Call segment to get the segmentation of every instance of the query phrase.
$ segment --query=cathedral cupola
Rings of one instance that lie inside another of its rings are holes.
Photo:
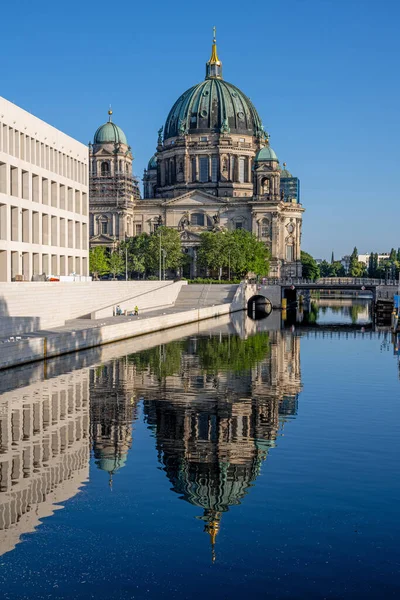
[[[96,144],[120,143],[128,145],[127,139],[122,129],[112,122],[112,112],[111,107],[108,112],[109,117],[107,122],[99,127],[96,131],[94,135],[94,139],[93,143]]]
[[[216,27],[214,27],[213,30],[214,33],[213,38],[212,50],[210,60],[206,64],[206,79],[215,78],[222,79],[222,63],[218,58],[216,42]]]

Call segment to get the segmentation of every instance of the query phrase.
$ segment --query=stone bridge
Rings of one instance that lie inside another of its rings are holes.
[[[326,290],[333,291],[353,291],[370,293],[374,304],[382,303],[393,304],[394,295],[398,293],[398,282],[394,280],[343,277],[341,278],[321,278],[317,280],[310,280],[298,278],[283,279],[267,278],[262,279],[260,283],[246,282],[244,285],[244,293],[248,308],[255,305],[258,306],[265,303],[273,308],[282,308],[282,299],[286,298],[288,302],[295,302],[299,295],[308,295],[312,291],[321,291]]]

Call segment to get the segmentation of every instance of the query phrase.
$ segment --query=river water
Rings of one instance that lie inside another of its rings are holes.
[[[281,324],[279,312],[257,323],[239,314],[189,326],[0,373],[0,582],[2,599],[111,599],[156,598],[227,599],[249,597],[280,599],[367,599],[400,597],[399,503],[400,389],[397,343],[388,331],[373,328],[368,303],[328,305],[321,300],[308,314],[301,313]]]

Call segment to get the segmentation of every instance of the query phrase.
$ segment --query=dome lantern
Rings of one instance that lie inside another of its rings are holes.
[[[222,63],[218,58],[216,42],[216,26],[213,29],[213,39],[212,50],[210,60],[206,64],[206,79],[215,78],[222,79]]]

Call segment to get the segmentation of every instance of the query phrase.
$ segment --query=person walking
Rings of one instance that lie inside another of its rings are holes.
[[[139,315],[139,310],[137,304],[134,309],[134,315],[137,316]]]

